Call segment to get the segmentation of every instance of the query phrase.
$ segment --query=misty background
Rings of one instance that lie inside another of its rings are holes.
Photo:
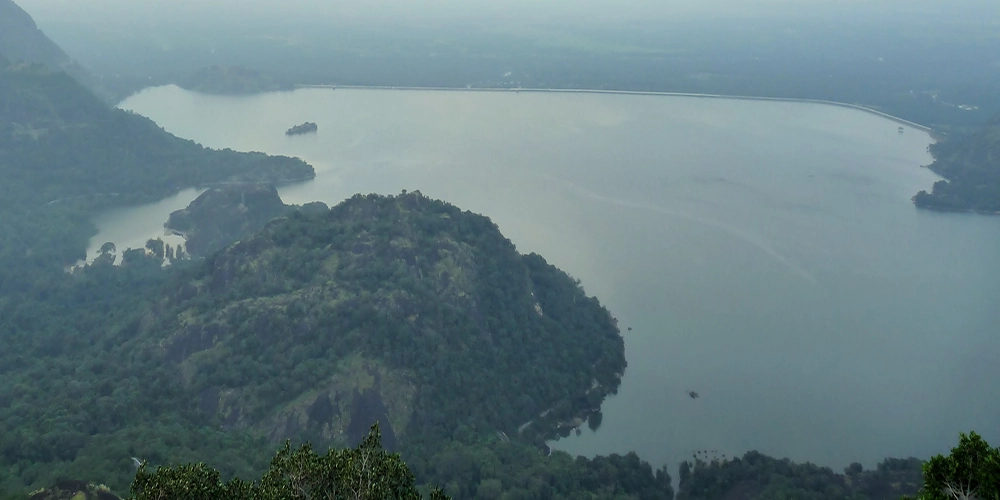
[[[749,2],[726,0],[666,2],[646,0],[620,2],[603,0],[567,1],[434,0],[415,2],[397,0],[334,2],[310,0],[230,2],[222,1],[25,0],[19,3],[33,15],[40,28],[83,65],[104,79],[120,99],[144,87],[179,82],[203,67],[242,66],[274,75],[288,85],[307,84],[473,87],[602,88],[816,98],[864,104],[946,131],[980,125],[1000,106],[1000,3],[989,1],[826,1],[772,0]]]

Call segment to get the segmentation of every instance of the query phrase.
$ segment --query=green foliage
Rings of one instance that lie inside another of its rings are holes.
[[[888,459],[879,465],[876,471],[863,471],[859,464],[852,464],[846,475],[835,474],[831,469],[810,464],[795,464],[787,459],[778,460],[756,452],[749,452],[742,457],[729,460],[706,462],[697,459],[693,465],[687,462],[681,463],[678,500],[712,500],[721,498],[758,499],[762,500],[775,499],[831,500],[835,499],[878,500],[898,499],[902,495],[915,492],[920,484],[920,461],[915,459]]]
[[[923,465],[924,483],[917,500],[926,500],[970,499],[995,500],[1000,499],[1000,448],[991,448],[985,440],[974,432],[967,434],[961,434],[958,446],[952,449],[950,456],[936,455]]]
[[[936,159],[929,168],[946,179],[935,183],[931,192],[922,191],[914,197],[914,203],[919,207],[939,210],[958,211],[973,211],[987,213],[1000,213],[1000,115],[997,115],[983,128],[970,137],[964,139],[939,142],[931,146],[930,150]]]
[[[574,458],[563,452],[554,452],[548,455],[527,443],[496,436],[489,438],[470,441],[445,440],[404,454],[414,473],[444,487],[448,494],[457,498],[564,499],[673,499],[670,477],[665,467],[654,471],[648,463],[642,461],[633,453],[588,459],[582,457]]]
[[[131,488],[132,500],[157,500],[165,498],[181,500],[269,500],[318,499],[419,500],[421,496],[415,486],[414,477],[398,455],[387,453],[381,446],[377,424],[356,449],[330,450],[324,455],[319,455],[307,444],[293,452],[288,442],[272,460],[270,470],[257,482],[249,482],[236,478],[223,483],[219,472],[202,463],[172,467],[161,467],[152,473],[147,471],[145,463],[140,467]],[[431,498],[443,500],[448,498],[436,490]]]
[[[82,481],[62,479],[58,481],[50,487],[38,490],[31,493],[27,500],[121,500],[118,496],[113,494],[106,486],[93,484]]]

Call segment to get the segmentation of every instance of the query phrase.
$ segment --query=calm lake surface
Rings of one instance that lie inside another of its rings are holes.
[[[870,467],[886,456],[930,456],[956,444],[958,432],[974,429],[996,443],[1000,435],[1000,217],[918,212],[909,197],[937,180],[927,169],[929,135],[864,112],[818,104],[621,95],[314,89],[246,97],[206,96],[171,87],[145,90],[120,105],[154,119],[168,131],[208,146],[298,156],[317,167],[317,180],[279,189],[286,204],[320,200],[333,205],[355,193],[417,191],[491,217],[522,252],[537,252],[578,279],[620,319],[629,365],[619,394],[605,402],[602,427],[554,443],[555,448],[588,455],[634,450],[653,463],[674,466],[697,450],[714,450],[712,456],[741,454],[749,450],[841,468],[856,460]],[[105,214],[92,245],[160,236],[166,216],[197,196],[193,190],[154,205]],[[309,120],[318,123],[318,134],[286,138],[286,128]]]

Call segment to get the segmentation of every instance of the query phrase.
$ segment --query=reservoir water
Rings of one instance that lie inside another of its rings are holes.
[[[927,170],[929,134],[865,112],[819,104],[626,95],[318,89],[244,97],[208,96],[162,86],[131,97],[120,106],[148,116],[172,133],[209,146],[298,156],[316,166],[316,180],[279,189],[286,204],[320,200],[332,205],[355,193],[417,191],[491,217],[522,252],[537,252],[578,279],[620,319],[629,366],[618,394],[604,402],[602,427],[554,443],[555,448],[588,455],[634,450],[653,463],[674,466],[700,449],[731,457],[752,450],[841,469],[854,460],[870,467],[886,456],[929,456],[955,445],[959,431],[975,430],[1000,443],[1000,246],[1000,218],[916,211],[909,198],[938,179]],[[109,239],[140,241],[160,235],[167,212],[184,206],[198,193],[189,191],[153,207],[117,211],[100,218],[94,248]],[[307,121],[318,123],[318,134],[285,137],[286,128]]]

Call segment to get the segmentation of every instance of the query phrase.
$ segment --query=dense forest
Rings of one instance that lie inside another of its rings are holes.
[[[741,457],[728,460],[706,462],[696,459],[693,463],[683,462],[679,470],[680,490],[677,500],[713,500],[722,498],[751,499],[798,498],[868,500],[890,500],[917,493],[922,483],[922,462],[918,459],[888,459],[879,464],[875,470],[864,470],[860,464],[853,464],[846,468],[843,474],[836,473],[831,469],[810,464],[797,464],[786,460],[778,460],[753,451]]]
[[[935,143],[929,148],[935,159],[929,168],[946,179],[935,183],[931,192],[922,191],[915,196],[913,200],[918,207],[946,211],[969,211],[994,214],[1000,212],[1000,113],[992,118],[988,124],[970,136]]]

